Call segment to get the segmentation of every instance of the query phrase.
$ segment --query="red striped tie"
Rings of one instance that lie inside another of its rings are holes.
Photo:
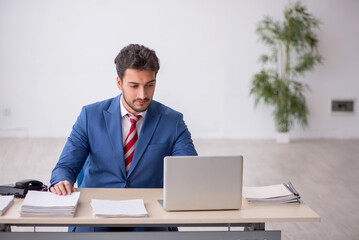
[[[136,129],[136,125],[137,121],[141,118],[141,115],[134,115],[126,114],[126,116],[130,118],[131,124],[130,130],[127,137],[126,138],[124,148],[124,156],[125,160],[126,172],[128,174],[133,157],[136,145],[136,143],[138,139],[138,137]]]

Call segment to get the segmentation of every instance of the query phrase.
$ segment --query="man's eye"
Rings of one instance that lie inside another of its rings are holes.
[[[131,88],[137,88],[139,86],[135,85],[130,85]]]

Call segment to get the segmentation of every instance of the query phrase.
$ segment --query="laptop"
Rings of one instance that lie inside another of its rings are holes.
[[[162,205],[165,210],[170,211],[208,210],[240,209],[242,202],[243,156],[171,156],[164,158],[164,179],[163,200]]]

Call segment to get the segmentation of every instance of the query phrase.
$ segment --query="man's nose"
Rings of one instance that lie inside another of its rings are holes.
[[[137,94],[137,98],[141,99],[145,99],[146,97],[146,92],[144,87],[142,87],[144,86],[140,87]]]

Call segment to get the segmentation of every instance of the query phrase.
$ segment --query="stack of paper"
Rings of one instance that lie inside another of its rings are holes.
[[[12,196],[0,196],[0,216],[9,208],[14,199],[14,198],[13,194]]]
[[[27,194],[25,199],[22,204],[20,208],[20,216],[52,216],[69,217],[74,216],[80,195],[80,192],[75,192],[70,195],[57,195],[50,192],[30,191]]]
[[[125,200],[118,201],[114,200],[102,200],[92,199],[91,204],[91,205],[93,209],[93,215],[97,217],[144,217],[148,216],[148,214],[145,207],[143,199]]]
[[[282,184],[266,186],[256,187],[243,187],[243,197],[245,197],[250,204],[257,205],[283,204],[300,204],[300,197],[298,193],[290,182]]]

